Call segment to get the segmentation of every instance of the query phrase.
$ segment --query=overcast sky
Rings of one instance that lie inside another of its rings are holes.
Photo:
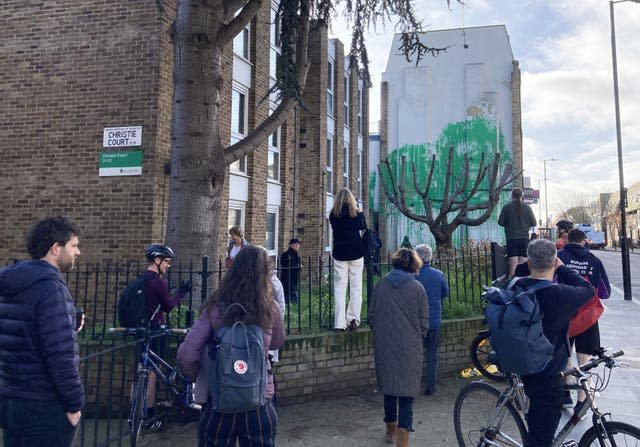
[[[416,4],[427,30],[434,30],[504,24],[510,37],[514,58],[519,61],[522,73],[522,112],[524,140],[523,145],[525,176],[531,177],[534,189],[540,181],[544,195],[543,160],[557,158],[557,162],[546,162],[550,214],[572,205],[557,198],[589,193],[595,197],[597,193],[619,191],[619,185],[613,90],[609,4],[608,0],[466,0],[465,8],[451,0],[451,10],[447,9],[446,0],[418,0]],[[640,38],[640,3],[628,1],[615,4],[616,35],[625,183],[627,187],[640,180]],[[370,106],[371,120],[375,122],[379,119],[379,84],[391,47],[393,26],[369,34],[367,42],[371,63],[370,69],[373,83]],[[336,22],[331,31],[332,36],[340,38],[348,49],[350,40],[347,27]],[[461,32],[460,41],[451,43],[462,45],[463,37]],[[533,206],[537,216],[539,207]]]

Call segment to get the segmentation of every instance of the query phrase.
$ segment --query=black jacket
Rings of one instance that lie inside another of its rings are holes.
[[[290,248],[283,252],[280,258],[280,269],[281,267],[280,278],[286,294],[289,289],[297,289],[299,280],[299,275],[301,268],[300,256],[299,256],[298,252],[291,248]]]
[[[348,215],[348,207],[344,206],[340,217],[335,217],[333,213],[330,214],[330,223],[332,228],[333,240],[333,244],[332,257],[339,261],[352,261],[364,257],[365,254],[360,233],[360,229],[364,231],[367,227],[364,215],[361,211],[353,218]]]
[[[609,280],[604,267],[600,259],[593,255],[588,248],[580,244],[574,243],[568,243],[558,252],[558,256],[566,266],[575,271],[582,276],[586,276],[591,284],[596,288],[600,298],[608,298],[611,292],[611,288]]]
[[[60,401],[66,412],[76,412],[84,408],[85,396],[79,373],[79,353],[75,329],[75,308],[69,290],[58,269],[43,260],[28,260],[0,269],[0,396],[38,401]]]

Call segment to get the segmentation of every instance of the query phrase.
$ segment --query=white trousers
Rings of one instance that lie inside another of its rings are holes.
[[[362,277],[363,275],[364,257],[351,261],[340,261],[333,259],[335,311],[334,329],[346,329],[351,320],[355,320],[359,326],[361,320],[360,316],[362,301]],[[347,286],[349,286],[350,296],[348,308],[346,310],[346,294]]]

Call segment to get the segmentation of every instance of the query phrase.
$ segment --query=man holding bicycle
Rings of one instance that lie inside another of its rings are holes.
[[[554,347],[553,357],[544,370],[537,374],[522,377],[525,391],[530,400],[530,404],[527,419],[529,431],[525,447],[550,447],[560,419],[564,398],[564,380],[559,373],[565,369],[570,353],[567,334],[570,319],[583,304],[590,300],[594,293],[593,287],[578,274],[566,266],[557,257],[557,252],[554,244],[546,239],[538,239],[530,242],[527,248],[528,263],[531,275],[518,281],[521,286],[530,286],[541,280],[552,280],[556,275],[559,283],[552,286],[535,292],[541,309],[543,329],[544,334]]]
[[[162,279],[162,275],[166,274],[170,267],[174,252],[168,245],[152,244],[145,249],[145,254],[149,264],[146,271],[142,274],[146,277],[144,293],[147,315],[150,319],[150,330],[156,330],[167,324],[165,314],[177,306],[183,298],[191,289],[190,282],[182,281],[176,293],[171,295],[166,282]],[[151,427],[156,430],[160,428],[160,421],[153,421],[157,378],[152,370],[149,376],[147,403],[147,415],[155,426]],[[166,336],[161,336],[152,341],[151,349],[161,357],[166,357],[167,351]]]

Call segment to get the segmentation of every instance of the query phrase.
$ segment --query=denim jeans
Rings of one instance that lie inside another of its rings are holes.
[[[413,412],[412,410],[413,398],[411,397],[384,395],[384,414],[385,412],[384,421],[387,423],[398,421],[398,427],[411,431],[412,430]]]
[[[0,397],[0,425],[3,429],[4,447],[68,447],[72,443],[76,430],[70,423],[61,403],[56,401],[38,401]]]
[[[527,414],[528,435],[525,447],[550,447],[561,416],[562,406],[564,399],[564,379],[558,375],[549,377],[527,376],[522,377],[525,393],[529,397],[530,403],[529,410]]]
[[[426,350],[427,369],[426,376],[427,374],[426,386],[427,390],[433,392],[436,390],[436,383],[438,359],[437,353],[440,342],[441,329],[439,328],[429,329],[425,338],[424,343]]]

